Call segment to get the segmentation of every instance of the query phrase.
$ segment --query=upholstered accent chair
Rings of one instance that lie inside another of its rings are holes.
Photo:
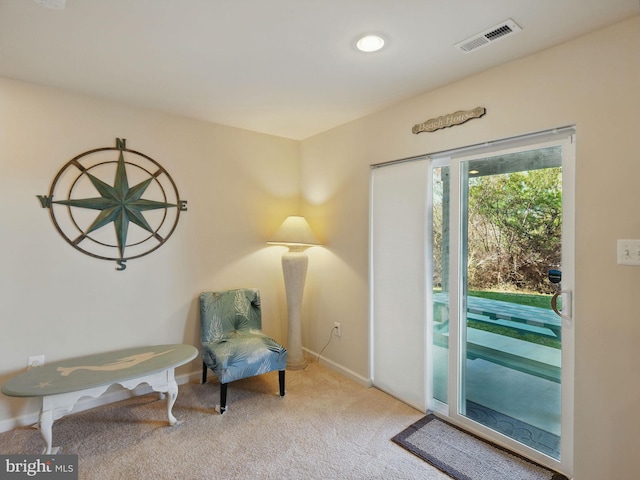
[[[202,383],[207,383],[207,369],[212,370],[221,383],[220,394],[220,414],[224,413],[226,409],[227,389],[228,383],[241,379],[279,370],[279,396],[285,396],[285,374],[287,355],[286,349],[276,341],[262,333],[260,295],[257,289],[237,289],[220,292],[203,292],[200,296],[201,341],[203,362]]]

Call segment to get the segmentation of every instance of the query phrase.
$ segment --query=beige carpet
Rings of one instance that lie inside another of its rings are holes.
[[[229,386],[228,411],[222,416],[213,409],[219,400],[219,385],[215,379],[204,385],[194,383],[181,386],[173,413],[183,424],[171,427],[166,422],[166,403],[155,394],[140,396],[65,417],[55,423],[53,429],[54,446],[62,446],[62,453],[79,455],[79,479],[181,479],[406,479],[449,480],[447,476],[390,441],[393,436],[425,415],[374,388],[366,388],[318,364],[312,363],[303,371],[287,372],[287,396],[277,396],[278,381],[276,372],[233,383]],[[32,428],[21,428],[0,434],[0,454],[39,454],[44,444],[38,431]]]

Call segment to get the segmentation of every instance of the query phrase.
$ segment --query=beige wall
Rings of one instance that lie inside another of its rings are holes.
[[[281,341],[286,342],[286,314],[280,260],[284,247],[268,247],[264,242],[288,214],[299,213],[299,142],[124,106],[0,78],[0,239],[3,255],[0,277],[0,383],[25,367],[28,355],[44,354],[47,361],[131,346],[183,342],[199,346],[198,299],[199,291],[247,286],[261,289],[265,331]],[[94,148],[115,146],[115,137],[126,138],[128,148],[142,152],[159,162],[170,174],[188,205],[173,236],[158,250],[142,258],[129,261],[126,270],[118,273],[115,262],[94,259],[71,248],[55,230],[47,210],[40,207],[36,194],[47,194],[55,174],[74,156]],[[13,419],[35,412],[37,402],[27,402],[0,396],[0,431],[13,427]],[[197,360],[177,373],[182,374],[200,369]]]
[[[635,18],[524,59],[510,63],[437,90],[302,142],[302,193],[306,203],[304,212],[326,242],[326,251],[310,253],[310,264],[309,315],[305,318],[303,343],[315,352],[321,348],[334,321],[342,322],[343,337],[331,342],[324,355],[364,378],[368,377],[368,199],[369,165],[572,124],[577,126],[576,188],[575,393],[575,478],[582,480],[629,479],[638,477],[637,429],[640,424],[640,368],[637,364],[637,352],[640,347],[640,314],[638,308],[640,267],[625,267],[616,265],[616,238],[640,238],[640,158],[638,151],[640,124],[640,18]],[[479,106],[487,107],[486,117],[433,133],[411,134],[411,126],[433,117]]]

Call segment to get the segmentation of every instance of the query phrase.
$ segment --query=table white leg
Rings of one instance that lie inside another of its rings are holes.
[[[177,398],[178,392],[178,386],[176,381],[172,378],[168,384],[167,409],[168,417],[170,425],[176,425],[177,421],[176,417],[172,413],[172,409],[175,402]]]
[[[172,409],[177,397],[178,391],[178,386],[175,380],[175,372],[173,367],[166,370],[153,374],[121,382],[116,382],[124,387],[131,390],[141,383],[147,383],[154,391],[159,392],[161,399],[166,393],[167,397],[167,412],[170,425],[175,425],[178,421],[172,413]]]
[[[40,414],[40,419],[39,423],[40,431],[41,435],[45,441],[46,447],[43,454],[51,454],[52,448],[52,428],[54,420],[53,419],[53,414],[52,410],[43,410]]]

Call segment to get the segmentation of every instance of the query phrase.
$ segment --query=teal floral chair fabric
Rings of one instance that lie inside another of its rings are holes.
[[[280,397],[285,395],[285,372],[287,356],[287,350],[276,341],[262,333],[260,295],[257,289],[238,289],[221,292],[203,292],[200,296],[201,341],[203,362],[202,383],[207,383],[207,369],[212,370],[221,383],[220,398],[220,413],[225,413],[228,382],[279,370]]]

